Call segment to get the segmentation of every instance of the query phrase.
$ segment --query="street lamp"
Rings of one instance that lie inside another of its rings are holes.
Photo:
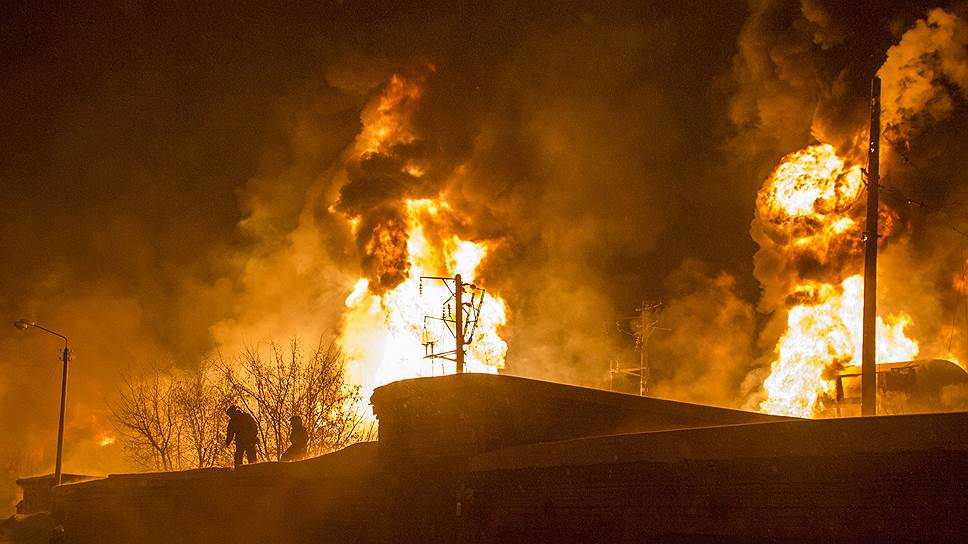
[[[63,335],[39,325],[32,321],[22,319],[14,322],[14,326],[18,329],[23,330],[33,327],[64,339],[64,348],[62,354],[63,367],[61,395],[60,400],[60,409],[54,480],[56,485],[62,484],[62,457],[65,411],[66,394],[68,371],[68,364],[70,357],[70,351],[68,347],[68,341],[67,337]]]

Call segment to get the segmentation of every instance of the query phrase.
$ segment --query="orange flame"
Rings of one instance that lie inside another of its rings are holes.
[[[449,289],[439,282],[424,282],[421,290],[420,276],[450,276],[460,273],[465,284],[474,282],[480,265],[486,257],[489,247],[487,243],[461,239],[450,230],[458,215],[443,199],[411,199],[401,203],[405,213],[376,226],[363,249],[366,256],[376,261],[378,276],[387,271],[404,280],[387,291],[373,289],[365,277],[358,280],[345,300],[341,343],[347,356],[347,370],[351,378],[362,386],[363,399],[367,399],[374,388],[395,380],[453,372],[454,364],[425,359],[425,340],[437,341],[437,352],[452,349],[454,339],[442,330],[425,334],[424,316],[440,316],[442,303],[449,297]],[[373,154],[391,152],[396,146],[411,144],[418,139],[411,125],[411,117],[422,96],[422,78],[393,75],[381,96],[362,113],[363,127],[353,148],[356,158],[363,159]],[[498,331],[507,321],[506,303],[490,292],[482,305],[475,336],[466,349],[465,371],[495,373],[503,366],[507,346]],[[400,173],[420,179],[429,166],[410,158],[400,166]],[[360,225],[358,216],[348,216],[354,234]]]
[[[395,145],[412,143],[416,138],[409,126],[410,114],[419,102],[422,92],[420,81],[416,81],[394,74],[377,102],[372,106],[364,110],[362,115],[363,129],[356,141],[356,152],[360,155],[383,151]],[[409,165],[410,168],[419,169],[418,165]]]
[[[766,412],[812,418],[823,410],[832,393],[837,372],[846,366],[860,364],[862,334],[863,280],[856,270],[842,270],[857,266],[855,257],[860,251],[860,228],[851,214],[863,190],[860,167],[845,165],[830,145],[816,145],[788,155],[766,181],[757,198],[757,221],[766,225],[771,239],[787,261],[796,262],[805,255],[833,270],[833,275],[848,276],[839,284],[802,280],[794,285],[788,295],[787,329],[776,345],[770,374],[763,384],[767,397],[758,407]],[[918,343],[905,336],[904,330],[911,318],[903,314],[882,319],[877,317],[877,359],[881,361],[907,360],[917,356]]]
[[[410,276],[398,286],[380,295],[367,292],[367,279],[360,279],[347,299],[342,340],[351,368],[361,379],[366,397],[376,387],[396,380],[455,371],[451,363],[436,369],[430,360],[425,360],[425,349],[423,344],[424,316],[440,315],[442,302],[448,298],[449,292],[443,284],[424,282],[421,295],[420,276],[460,273],[465,282],[474,283],[477,268],[487,253],[487,245],[463,240],[454,235],[442,239],[439,248],[429,244],[425,231],[430,228],[439,229],[439,205],[429,200],[412,200],[407,202],[409,225],[408,247]],[[503,367],[507,346],[498,331],[507,321],[506,304],[499,296],[489,295],[482,306],[476,337],[467,347],[466,371],[495,373]],[[438,351],[448,340],[444,331],[437,331]]]
[[[775,349],[776,358],[771,367],[771,373],[764,383],[768,397],[759,407],[765,412],[811,418],[824,409],[824,400],[829,398],[833,391],[836,372],[849,365],[860,365],[862,340],[863,280],[861,276],[855,275],[848,278],[839,286],[827,284],[806,284],[799,286],[811,301],[790,308],[787,320],[788,329],[780,339]],[[904,331],[911,319],[904,314],[885,319],[877,318],[876,359],[882,361],[899,361],[912,359],[919,351],[918,343],[905,336]]]
[[[827,263],[845,254],[857,253],[860,249],[859,227],[850,212],[864,191],[860,166],[848,167],[835,153],[833,147],[828,145],[814,145],[786,156],[764,184],[757,197],[757,219],[769,228],[769,233],[776,243],[788,247],[791,261],[805,255],[821,263]]]

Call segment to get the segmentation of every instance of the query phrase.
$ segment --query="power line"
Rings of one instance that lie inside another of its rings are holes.
[[[965,257],[965,239],[968,239],[968,232],[941,218],[936,216],[937,221],[962,237],[960,245],[961,257],[961,290],[962,294],[960,306],[964,309],[964,329],[966,336],[966,345],[968,345],[968,291],[965,278],[968,277],[968,262]],[[909,197],[899,188],[888,185],[882,185],[887,190],[893,192],[902,199],[910,206],[916,206],[930,212],[934,212],[943,217],[949,214],[945,211],[954,208],[968,208],[968,204],[957,201],[953,202],[946,202],[940,206],[933,206],[921,201],[915,200]],[[937,177],[929,174],[913,162],[906,147],[889,138],[884,137],[905,163],[911,167],[919,178],[929,180],[936,180]],[[953,326],[949,332],[946,349],[946,360],[950,355],[954,332]],[[948,190],[944,192],[949,197],[953,194],[968,194],[968,189]]]

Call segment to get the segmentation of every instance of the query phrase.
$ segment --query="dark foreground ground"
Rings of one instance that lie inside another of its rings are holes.
[[[503,376],[464,375],[398,382],[377,390],[371,401],[380,420],[380,442],[359,444],[326,456],[295,463],[264,463],[235,469],[209,469],[172,473],[118,475],[56,487],[52,520],[63,525],[66,542],[532,542],[759,541],[965,541],[968,528],[968,413],[803,421],[609,393]]]

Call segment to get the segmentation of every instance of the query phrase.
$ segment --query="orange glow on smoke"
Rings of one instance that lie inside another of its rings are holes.
[[[441,316],[442,305],[451,293],[439,280],[424,281],[421,294],[420,276],[452,276],[459,273],[466,285],[476,281],[480,264],[485,260],[489,249],[488,243],[461,239],[450,229],[465,220],[440,197],[435,199],[411,199],[401,202],[405,212],[376,226],[362,250],[377,262],[378,277],[386,277],[401,270],[405,271],[403,281],[388,290],[374,289],[366,278],[360,278],[347,295],[340,342],[347,357],[347,367],[350,378],[361,386],[364,400],[377,387],[395,380],[455,372],[455,364],[449,361],[425,359],[425,342],[434,341],[436,353],[454,349],[454,338],[436,322],[430,322],[428,335],[424,330],[424,316]],[[411,123],[411,117],[422,96],[422,76],[406,77],[394,74],[379,98],[365,109],[361,117],[363,126],[353,149],[356,159],[362,160],[374,153],[390,153],[397,146],[413,143],[417,138]],[[465,371],[494,373],[503,368],[507,345],[498,332],[507,322],[507,307],[502,298],[488,291],[474,336],[466,350]],[[425,175],[429,166],[411,158],[399,166],[401,175],[419,178]],[[360,217],[351,215],[347,218],[355,234],[360,223]]]
[[[345,302],[343,345],[348,357],[350,367],[363,374],[364,393],[368,394],[375,387],[401,379],[454,372],[454,363],[424,360],[425,350],[422,340],[437,340],[437,352],[452,349],[453,341],[445,331],[439,329],[433,338],[423,338],[424,316],[440,316],[442,303],[450,296],[447,288],[438,281],[424,281],[421,296],[419,277],[460,273],[465,283],[474,283],[477,267],[488,252],[485,244],[466,241],[454,235],[441,240],[440,246],[431,246],[424,231],[429,228],[439,229],[437,204],[428,200],[408,201],[409,221],[408,251],[410,276],[398,286],[380,295],[369,292],[367,279],[360,279]],[[476,335],[466,352],[466,371],[494,373],[503,366],[507,346],[498,331],[507,321],[506,304],[502,299],[489,293],[482,306]]]
[[[385,150],[391,146],[411,143],[416,139],[409,126],[409,114],[417,104],[422,94],[420,82],[393,75],[381,96],[374,106],[366,109],[362,114],[363,128],[357,139],[356,152],[361,155]],[[415,164],[411,168],[419,168]]]
[[[961,272],[952,274],[951,278],[951,282],[953,289],[962,294],[968,294],[968,276],[965,272],[968,268],[968,262],[963,263],[964,270]]]
[[[786,331],[776,345],[770,374],[763,384],[767,397],[759,406],[763,412],[812,418],[818,415],[833,396],[835,375],[847,365],[860,365],[862,337],[863,280],[859,270],[844,270],[856,265],[842,265],[841,260],[862,250],[860,227],[850,214],[864,192],[859,166],[846,166],[829,145],[816,145],[788,155],[766,181],[757,198],[757,219],[770,223],[772,235],[790,263],[805,254],[847,277],[840,284],[832,284],[802,280],[788,295],[788,301],[796,302],[788,311]],[[877,319],[877,362],[910,360],[920,351],[916,342],[904,335],[911,318],[904,314]]]

